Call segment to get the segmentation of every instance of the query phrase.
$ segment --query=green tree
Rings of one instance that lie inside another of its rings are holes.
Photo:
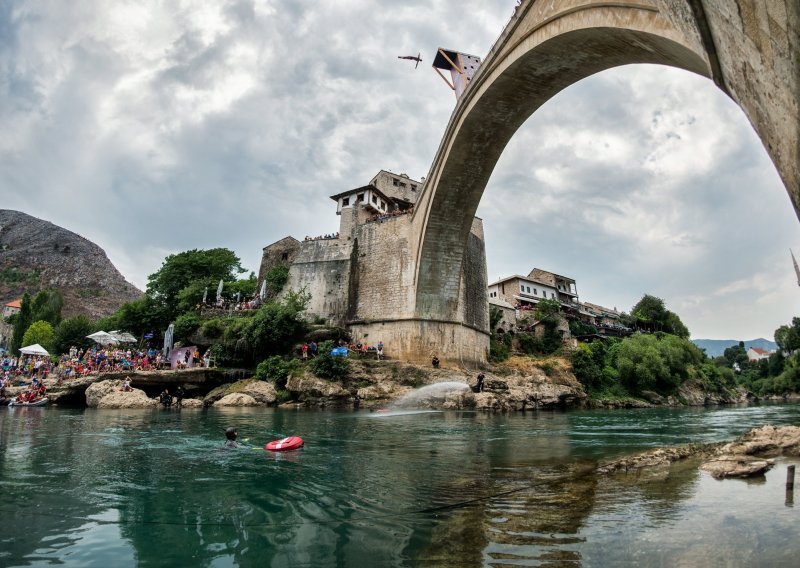
[[[22,297],[20,310],[16,315],[13,327],[12,339],[9,345],[9,350],[13,353],[17,354],[20,347],[24,346],[23,341],[24,334],[33,321],[32,302],[30,295],[26,292]]]
[[[180,291],[193,283],[200,281],[204,283],[208,282],[229,281],[236,280],[236,275],[245,272],[241,265],[240,260],[233,251],[225,248],[217,248],[208,250],[199,250],[195,249],[177,254],[168,256],[159,270],[148,277],[147,294],[152,298],[160,301],[174,313]]]
[[[52,325],[48,322],[39,320],[32,323],[25,332],[22,339],[22,347],[35,344],[39,344],[48,351],[52,350],[53,346],[54,331]]]
[[[744,342],[741,341],[736,345],[726,348],[723,353],[723,357],[727,363],[728,367],[733,368],[737,365],[740,370],[745,368],[749,360],[744,346]]]
[[[67,353],[72,345],[81,348],[90,346],[93,342],[85,337],[95,331],[92,321],[86,315],[79,315],[74,317],[63,320],[54,331],[53,348],[55,354],[60,354]]]
[[[61,322],[62,318],[61,312],[64,304],[63,297],[59,291],[55,290],[43,290],[36,295],[32,302],[32,321],[46,321],[51,324],[54,328]]]
[[[279,356],[273,356],[259,363],[256,369],[256,379],[274,382],[277,389],[284,389],[290,376],[302,366],[297,359],[289,359]]]
[[[665,303],[663,299],[647,294],[645,294],[633,308],[631,314],[633,321],[638,327],[653,332],[661,331],[687,339],[690,335],[688,328],[684,325],[677,314],[666,309]]]
[[[115,324],[104,330],[118,329],[130,332],[140,337],[148,331],[161,332],[167,328],[171,320],[171,311],[160,302],[148,296],[145,296],[134,301],[125,303],[112,318],[107,319],[107,324]]]
[[[792,352],[800,348],[800,318],[794,316],[791,325],[785,325],[781,326],[775,331],[774,338],[780,349],[788,352]]]

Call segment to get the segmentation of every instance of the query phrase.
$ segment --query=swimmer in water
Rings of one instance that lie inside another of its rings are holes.
[[[242,446],[236,441],[237,435],[236,429],[232,427],[228,427],[225,432],[226,438],[224,445],[224,447],[229,448],[238,448]]]

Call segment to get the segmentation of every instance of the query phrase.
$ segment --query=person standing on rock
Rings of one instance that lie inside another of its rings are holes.
[[[478,393],[483,392],[484,388],[484,386],[485,376],[483,372],[480,372],[477,377],[477,384],[476,382],[475,392]]]
[[[169,394],[168,389],[164,389],[159,398],[160,403],[167,409],[171,407],[172,403],[172,396]]]
[[[383,345],[382,340],[379,340],[378,344],[377,345],[377,360],[381,360],[383,356]]]
[[[176,408],[180,409],[182,404],[182,400],[185,396],[185,392],[181,386],[178,386],[175,392],[176,406]]]
[[[432,365],[434,369],[438,369],[440,365],[440,363],[439,359],[435,354],[432,359]]]

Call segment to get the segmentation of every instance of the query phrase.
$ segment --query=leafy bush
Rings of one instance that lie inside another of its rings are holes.
[[[289,277],[289,268],[285,265],[277,265],[268,271],[265,276],[270,296],[274,296],[282,291]]]
[[[331,380],[340,380],[347,376],[349,369],[349,360],[345,357],[333,357],[330,353],[333,348],[333,342],[326,341],[319,344],[317,357],[310,360],[310,366],[313,373],[318,377]]]
[[[490,346],[488,360],[495,363],[504,361],[508,359],[510,354],[508,346],[499,338],[498,339],[494,333],[490,337]],[[506,333],[501,335],[507,335]]]
[[[276,391],[276,404],[282,404],[288,402],[293,398],[291,394],[288,390],[282,389]]]
[[[197,331],[201,324],[201,320],[199,316],[194,313],[188,312],[177,317],[174,323],[174,336],[175,340],[183,341],[187,341],[192,334]]]
[[[200,328],[200,334],[204,337],[210,339],[215,339],[221,337],[225,329],[224,321],[219,318],[212,318],[203,323]]]
[[[278,389],[284,389],[291,374],[299,369],[301,365],[297,359],[285,359],[279,356],[273,356],[259,363],[256,369],[256,379],[274,382]]]

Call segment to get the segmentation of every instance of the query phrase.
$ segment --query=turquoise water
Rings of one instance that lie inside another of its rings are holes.
[[[387,416],[366,412],[302,411],[251,409],[160,411],[39,408],[0,410],[0,566],[301,566],[794,566],[800,551],[797,508],[786,502],[784,484],[787,458],[759,481],[715,481],[691,464],[634,476],[597,477],[592,472],[597,461],[659,446],[729,439],[764,423],[800,425],[798,404],[715,409],[669,409],[503,414],[448,412]],[[304,437],[305,449],[274,455],[260,449],[266,441],[292,434]],[[251,448],[223,450],[223,430],[233,425]]]

